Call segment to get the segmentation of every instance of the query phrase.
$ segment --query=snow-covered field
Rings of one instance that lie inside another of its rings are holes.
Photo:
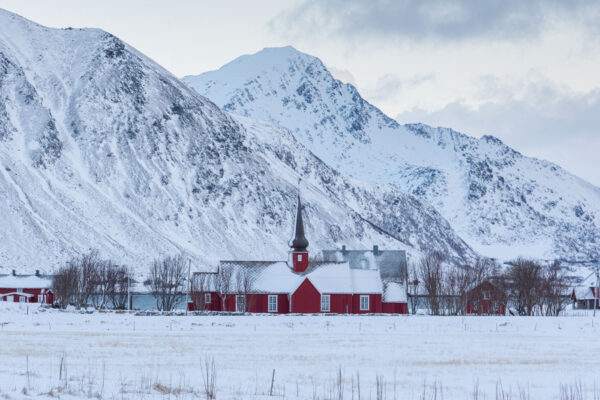
[[[500,386],[513,398],[547,399],[560,398],[561,385],[568,385],[570,390],[583,389],[585,398],[594,399],[594,386],[600,384],[600,320],[584,314],[560,318],[381,316],[143,316],[100,313],[87,314],[40,309],[19,304],[0,303],[0,398],[103,398],[112,399],[205,398],[202,369],[214,359],[216,374],[216,395],[218,399],[265,398],[269,395],[274,370],[273,395],[293,399],[340,398],[338,380],[341,372],[343,399],[358,399],[358,384],[360,380],[361,399],[377,398],[377,377],[384,383],[379,386],[384,399],[430,399],[437,385],[437,398],[450,399],[495,398]],[[477,386],[480,393],[478,397],[472,395]]]

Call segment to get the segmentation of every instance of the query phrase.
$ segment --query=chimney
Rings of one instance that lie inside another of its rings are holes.
[[[12,275],[15,276],[16,276],[16,270],[14,269],[12,269]]]
[[[35,274],[35,276],[39,277],[40,276],[40,272],[39,269],[36,269]]]
[[[379,255],[379,252],[378,245],[374,245],[373,247],[373,251],[374,255]]]

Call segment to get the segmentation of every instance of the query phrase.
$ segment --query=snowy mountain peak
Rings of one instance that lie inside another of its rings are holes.
[[[477,139],[447,128],[436,128],[421,124],[400,125],[362,98],[353,85],[342,83],[334,78],[319,59],[288,48],[278,48],[240,57],[218,70],[184,78],[185,82],[226,110],[236,114],[276,124],[290,130],[298,140],[331,166],[358,179],[380,183],[390,183],[433,204],[469,244],[484,254],[504,259],[520,256],[584,258],[600,256],[600,189],[576,177],[551,163],[526,157],[490,135]]]
[[[190,258],[195,269],[213,269],[218,259],[276,259],[287,253],[287,241],[293,221],[297,179],[302,178],[306,233],[314,250],[346,246],[363,248],[378,244],[383,248],[404,249],[415,255],[435,248],[459,261],[475,255],[433,208],[390,185],[370,185],[344,176],[313,155],[285,129],[227,114],[148,58],[109,33],[94,29],[71,30],[46,28],[3,12],[0,23],[0,215],[0,270],[21,269],[50,271],[70,257],[93,248],[118,263],[127,263],[143,276],[153,258],[182,253]]]

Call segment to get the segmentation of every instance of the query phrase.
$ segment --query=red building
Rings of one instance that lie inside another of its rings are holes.
[[[485,281],[469,290],[466,295],[467,305],[467,314],[490,315],[505,315],[506,311],[506,294],[496,286],[489,281]]]
[[[290,249],[287,261],[220,261],[217,272],[205,273],[195,273],[192,288],[192,301],[189,308],[193,310],[269,313],[326,313],[349,314],[376,313],[407,313],[406,291],[402,282],[382,279],[381,271],[375,266],[370,268],[352,268],[350,261],[310,261],[307,248],[309,244],[304,233],[301,204],[298,196],[294,236],[290,243]]]
[[[49,304],[53,304],[54,300],[54,295],[51,290],[52,284],[52,276],[42,275],[37,270],[35,275],[19,275],[13,270],[12,274],[8,275],[0,275],[0,301]]]

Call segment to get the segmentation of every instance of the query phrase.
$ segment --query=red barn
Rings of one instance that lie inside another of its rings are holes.
[[[38,270],[34,275],[17,275],[14,269],[11,275],[0,275],[0,301],[34,303],[53,304],[54,300],[54,295],[52,291],[52,277],[47,275],[41,275]]]
[[[192,301],[189,308],[193,310],[268,313],[326,313],[349,314],[376,313],[407,313],[406,292],[403,283],[383,280],[381,271],[375,267],[352,268],[348,260],[324,261],[309,261],[308,240],[305,238],[300,198],[298,197],[294,236],[290,243],[290,249],[287,261],[220,261],[217,272],[205,273],[195,273],[192,285]]]
[[[466,297],[467,305],[467,314],[490,315],[505,315],[506,311],[506,294],[496,286],[489,281],[485,281],[480,284],[467,291]]]

